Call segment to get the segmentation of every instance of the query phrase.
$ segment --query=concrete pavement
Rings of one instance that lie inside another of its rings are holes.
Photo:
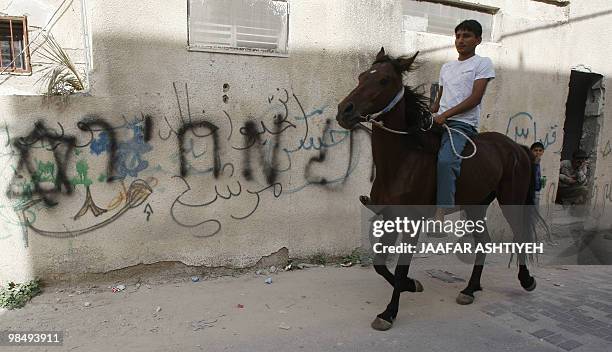
[[[412,350],[435,351],[608,351],[612,340],[612,266],[576,266],[536,268],[533,272],[538,280],[538,288],[532,293],[523,291],[516,278],[517,268],[507,269],[505,260],[491,257],[483,275],[483,293],[477,293],[475,304],[461,307],[455,303],[456,294],[464,287],[472,268],[449,255],[413,259],[410,275],[420,280],[426,289],[423,293],[402,293],[398,318],[390,332],[372,331],[370,321],[383,310],[391,296],[391,287],[370,268],[355,267],[343,268],[336,265],[262,275],[253,273],[191,282],[189,276],[164,278],[156,280],[135,277],[123,282],[127,287],[123,292],[113,293],[104,285],[73,287],[49,287],[23,309],[0,313],[0,330],[63,330],[66,334],[64,347],[2,347],[3,351],[314,351],[399,351]],[[272,285],[263,281],[272,277]]]

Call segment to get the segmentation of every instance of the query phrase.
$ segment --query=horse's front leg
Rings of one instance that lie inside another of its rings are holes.
[[[379,313],[371,325],[373,329],[380,330],[387,330],[391,328],[399,310],[399,302],[400,294],[405,291],[416,292],[423,292],[423,286],[418,280],[408,277],[409,267],[412,257],[412,253],[401,253],[398,260],[393,277],[393,291],[391,300],[384,312]],[[418,237],[415,236],[410,238],[407,242],[411,245],[415,245],[418,241]],[[405,242],[403,238],[402,242]]]
[[[400,287],[401,286],[402,278],[406,277],[409,269],[409,265],[397,265],[396,267],[394,276],[395,282],[391,300],[384,312],[380,313],[371,324],[372,328],[383,331],[391,328],[394,320],[396,318],[399,308],[399,301],[400,295],[402,291]]]
[[[382,253],[377,253],[374,255],[373,266],[376,272],[380,275],[393,287],[399,287],[401,292],[407,291],[410,292],[423,292],[423,285],[417,280],[413,280],[405,275],[397,285],[396,283],[396,279],[387,266],[388,253],[385,251]],[[370,236],[371,246],[380,243],[381,247],[387,248],[396,245],[398,234],[397,232],[390,232],[382,235],[382,237],[377,238]],[[402,260],[409,265],[412,257],[411,253],[405,255]],[[413,237],[408,240],[413,246],[418,242],[418,237]],[[386,220],[393,220],[396,218],[386,213]],[[371,230],[369,234],[373,234]]]
[[[373,264],[375,271],[385,279],[391,286],[395,287],[395,280],[393,274],[389,270],[386,263],[389,254],[386,252],[375,254]],[[372,242],[374,243],[380,243],[384,248],[395,245],[398,235],[395,231],[391,233],[386,233],[381,237]]]

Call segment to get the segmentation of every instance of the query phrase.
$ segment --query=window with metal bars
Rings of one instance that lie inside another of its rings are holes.
[[[483,41],[492,41],[492,35],[494,20],[494,15],[499,9],[488,6],[476,4],[471,4],[465,1],[453,0],[403,0],[404,24],[405,29],[410,30],[446,35],[454,37],[454,28],[462,21],[468,19],[473,19],[478,21],[482,26],[483,31],[482,36]]]
[[[0,16],[0,73],[31,73],[31,68],[29,60],[29,54],[27,32],[27,21],[26,17],[18,17]]]
[[[287,0],[188,0],[189,48],[193,50],[198,50],[263,55],[286,56],[287,52],[289,7]]]

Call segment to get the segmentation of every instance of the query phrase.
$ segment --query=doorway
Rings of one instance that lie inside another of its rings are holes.
[[[570,76],[569,91],[566,106],[566,113],[564,125],[564,133],[563,144],[561,152],[561,160],[571,160],[574,152],[580,149],[586,152],[589,157],[589,164],[588,168],[586,185],[591,195],[594,186],[595,170],[597,159],[597,146],[603,114],[603,101],[604,97],[603,76],[599,74],[595,73],[576,70],[572,70]],[[557,197],[556,202],[561,204],[562,200]]]

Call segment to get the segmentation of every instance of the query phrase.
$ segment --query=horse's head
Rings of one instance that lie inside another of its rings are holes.
[[[384,48],[381,49],[371,67],[359,75],[357,87],[352,90],[347,97],[342,100],[338,106],[337,120],[340,126],[346,129],[352,129],[359,121],[360,117],[379,112],[385,109],[394,99],[402,89],[403,85],[402,77],[404,72],[408,71],[413,63],[418,53],[411,57],[401,57],[394,59],[385,54]]]

